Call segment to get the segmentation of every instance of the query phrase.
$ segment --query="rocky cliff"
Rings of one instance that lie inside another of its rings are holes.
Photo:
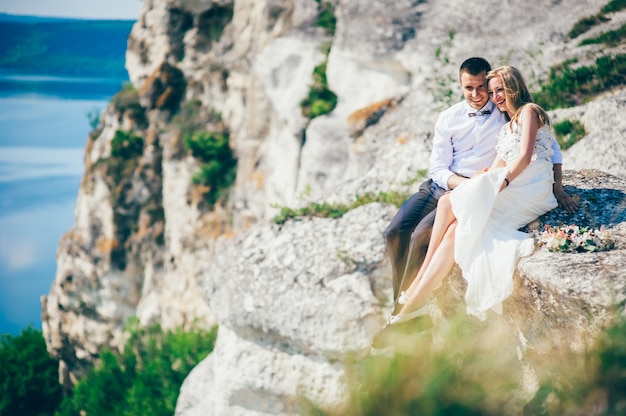
[[[468,7],[458,0],[365,2],[354,0],[327,2],[296,0],[147,0],[128,40],[127,64],[133,88],[119,92],[103,115],[100,126],[91,133],[85,152],[85,172],[77,202],[75,224],[59,243],[57,272],[49,294],[42,299],[43,330],[50,352],[61,360],[61,381],[69,386],[94,364],[102,347],[121,347],[126,319],[136,315],[142,324],[160,322],[164,327],[187,326],[197,319],[207,325],[220,324],[216,350],[189,376],[181,392],[177,414],[294,414],[301,399],[327,410],[344,405],[346,382],[341,360],[350,354],[362,354],[387,309],[390,296],[389,271],[383,254],[382,232],[396,210],[392,205],[367,204],[338,219],[299,219],[276,225],[271,220],[281,206],[297,207],[314,201],[349,202],[366,192],[412,192],[428,164],[432,128],[438,111],[461,96],[455,82],[458,64],[468,56],[483,55],[495,65],[513,63],[535,83],[554,65],[573,58],[582,64],[593,61],[598,53],[619,52],[621,47],[580,46],[566,35],[579,18],[597,13],[598,6],[581,0],[540,1],[532,6],[506,2],[481,2]],[[609,307],[624,300],[624,193],[626,189],[626,153],[621,142],[625,129],[626,89],[617,89],[586,104],[550,113],[555,120],[576,119],[585,126],[588,135],[565,153],[566,189],[580,197],[581,210],[572,217],[556,209],[541,221],[608,226],[619,240],[613,252],[564,255],[540,250],[519,264],[515,298],[509,301],[506,315],[529,340],[546,334],[531,324],[540,316],[552,328],[583,338],[602,324]],[[204,164],[187,141],[198,130],[227,138],[237,160],[236,178],[227,196],[208,204],[211,187],[193,180]],[[301,108],[322,63],[328,89],[338,97],[332,112],[310,119]],[[623,25],[626,13],[618,12],[583,37]],[[453,276],[441,297],[456,297],[459,276]],[[320,18],[330,14],[337,20],[332,25]]]

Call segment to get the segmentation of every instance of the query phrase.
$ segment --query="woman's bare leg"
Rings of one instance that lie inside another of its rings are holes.
[[[412,296],[414,288],[418,286],[414,282],[419,282],[427,269],[434,255],[442,241],[449,227],[456,219],[452,211],[449,195],[447,194],[440,198],[437,208],[437,211],[426,255],[422,264],[411,286],[407,289],[406,294],[409,298]]]
[[[436,216],[425,259],[417,275],[407,290],[408,300],[405,305],[397,304],[392,314],[383,327],[374,337],[372,341],[372,348],[377,349],[386,348],[389,344],[390,329],[400,322],[395,319],[419,309],[425,305],[429,295],[438,287],[454,265],[454,239],[457,222],[453,214],[448,194],[439,199]],[[410,316],[405,319],[412,319]],[[417,313],[421,315],[421,311]]]
[[[416,279],[411,285],[409,289],[409,298],[406,304],[403,305],[399,312],[399,315],[405,315],[418,309],[426,305],[427,300],[430,294],[441,285],[442,280],[447,276],[454,265],[454,249],[455,233],[457,222],[455,221],[448,226],[444,235],[428,263],[425,262],[423,267],[424,271],[420,279]]]

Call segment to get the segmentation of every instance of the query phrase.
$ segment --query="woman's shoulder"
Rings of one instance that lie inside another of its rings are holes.
[[[519,108],[518,113],[518,118],[521,120],[527,120],[532,117],[539,118],[540,113],[541,109],[537,104],[533,103],[525,103]]]
[[[537,121],[540,128],[541,127],[551,124],[550,118],[544,109],[540,106],[534,103],[530,102],[523,105],[518,109],[518,119],[520,124],[524,124],[524,122],[530,122]]]

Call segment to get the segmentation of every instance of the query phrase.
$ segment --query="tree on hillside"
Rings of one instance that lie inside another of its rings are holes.
[[[6,334],[0,335],[0,416],[6,416],[53,415],[62,398],[62,390],[58,380],[58,362],[49,356],[41,331],[29,327],[21,331],[20,336],[13,336]]]

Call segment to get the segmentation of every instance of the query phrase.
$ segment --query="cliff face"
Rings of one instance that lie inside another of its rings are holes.
[[[324,408],[341,407],[346,378],[337,362],[348,354],[363,352],[388,307],[390,283],[382,245],[382,231],[396,210],[389,205],[371,204],[355,210],[338,220],[320,219],[287,222],[282,228],[269,222],[279,206],[297,206],[313,201],[349,202],[363,192],[415,191],[417,174],[428,167],[432,127],[447,95],[461,97],[455,81],[459,63],[470,55],[483,55],[495,65],[512,62],[530,77],[543,76],[550,66],[575,57],[582,64],[592,61],[602,46],[577,47],[566,35],[579,18],[597,13],[596,6],[580,0],[540,1],[532,6],[487,1],[468,7],[458,0],[426,1],[335,1],[330,5],[306,0],[144,0],[144,8],[128,40],[127,67],[135,90],[121,91],[102,116],[102,125],[91,134],[85,153],[85,174],[78,196],[75,224],[59,244],[57,273],[49,294],[42,299],[43,327],[49,350],[61,360],[61,380],[69,385],[92,366],[103,346],[117,348],[123,344],[123,324],[130,316],[137,316],[144,325],[159,321],[164,327],[186,326],[198,318],[205,325],[221,325],[215,352],[196,369],[182,390],[178,414],[293,414],[295,398],[305,398]],[[591,264],[589,274],[605,270],[601,297],[587,285],[574,290],[580,279],[533,265],[561,261],[556,255],[539,252],[518,267],[519,279],[528,288],[542,287],[541,296],[521,289],[513,305],[532,305],[556,325],[565,313],[580,316],[589,308],[594,316],[571,320],[564,328],[585,335],[585,324],[600,325],[609,294],[618,302],[625,297],[619,275],[623,262],[625,152],[619,139],[624,136],[626,93],[623,89],[581,106],[551,113],[554,119],[578,119],[586,126],[589,135],[565,153],[564,169],[598,168],[617,177],[593,171],[569,172],[565,184],[585,202],[601,187],[610,190],[591,205],[610,204],[612,216],[603,216],[598,208],[562,219],[566,222],[612,226],[620,242],[616,251],[568,258],[568,262]],[[191,180],[202,163],[184,144],[186,134],[197,129],[226,133],[237,159],[236,178],[228,198],[209,209],[202,197],[208,191]],[[303,115],[300,102],[307,97],[315,68],[325,62],[328,87],[339,97],[333,112],[311,120]],[[626,16],[622,11],[589,34],[619,26]],[[325,9],[336,17],[336,27],[317,24]]]

